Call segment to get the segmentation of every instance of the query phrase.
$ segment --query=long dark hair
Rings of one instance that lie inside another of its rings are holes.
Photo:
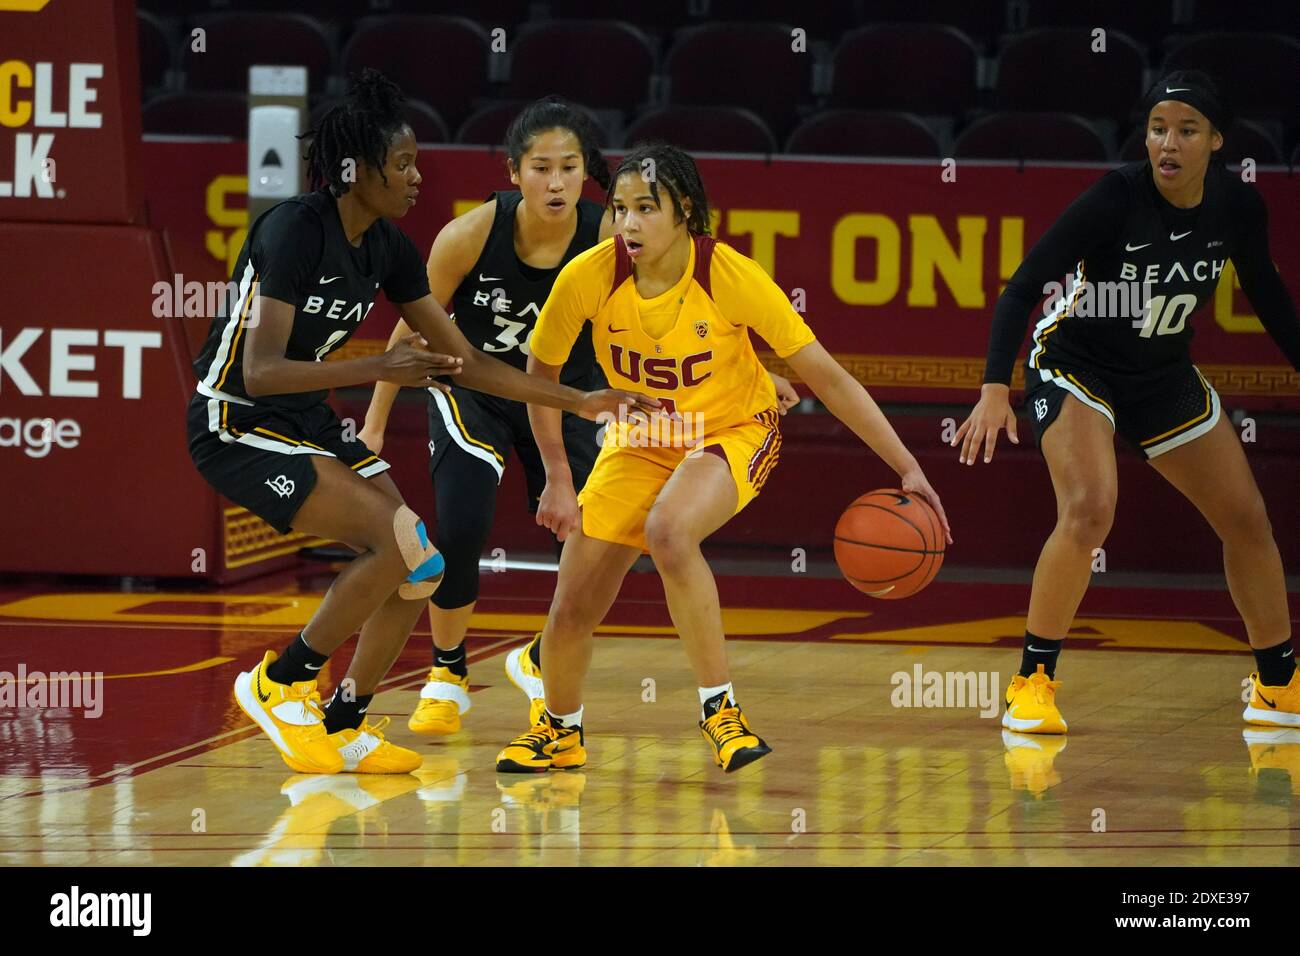
[[[599,148],[597,132],[594,123],[584,111],[558,96],[551,95],[533,102],[523,109],[508,128],[505,139],[505,151],[516,172],[519,168],[524,156],[532,146],[536,137],[547,130],[559,128],[570,131],[579,141],[586,171],[605,190],[611,181],[608,165]]]
[[[328,187],[336,198],[348,192],[353,177],[344,178],[344,160],[356,158],[377,170],[386,184],[387,180],[384,170],[390,140],[407,124],[402,108],[405,98],[397,84],[378,71],[368,68],[351,78],[346,99],[325,113],[314,127],[300,138],[310,141],[306,154],[308,182],[312,190]]]
[[[664,142],[637,143],[617,166],[606,192],[606,207],[612,204],[614,185],[620,176],[626,173],[635,173],[649,183],[651,194],[659,205],[664,205],[658,191],[661,186],[668,195],[678,220],[686,220],[688,231],[698,235],[709,235],[711,228],[708,200],[698,169],[693,159],[685,151]],[[689,197],[692,207],[689,216],[685,212],[682,197]]]

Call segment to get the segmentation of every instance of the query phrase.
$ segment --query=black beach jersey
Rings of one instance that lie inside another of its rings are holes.
[[[1255,189],[1215,161],[1207,168],[1202,201],[1195,208],[1179,209],[1160,196],[1147,161],[1114,169],[1077,198],[1034,246],[1014,274],[995,308],[984,381],[1008,384],[1030,313],[1046,292],[1050,298],[1034,329],[1027,362],[1032,373],[1048,355],[1056,365],[1078,364],[1104,374],[1137,375],[1189,360],[1193,315],[1210,302],[1227,261],[1231,258],[1243,289],[1264,326],[1293,366],[1300,370],[1300,327],[1293,303],[1269,257],[1266,207]],[[1059,298],[1046,291],[1053,281],[1063,288]]]
[[[215,317],[204,346],[193,366],[199,380],[197,390],[204,396],[246,406],[268,406],[300,410],[323,402],[329,390],[251,397],[245,391],[242,366],[244,345],[254,297],[260,295],[295,304],[293,326],[284,352],[287,359],[319,362],[349,339],[368,313],[380,288],[392,303],[412,302],[430,294],[424,262],[411,240],[388,220],[379,219],[364,232],[360,246],[352,246],[344,233],[335,197],[326,189],[281,202],[261,215],[250,229],[231,278],[236,288],[226,316]]]
[[[562,268],[575,256],[597,244],[604,207],[585,198],[578,201],[578,225],[562,260],[551,269],[537,269],[520,262],[514,246],[514,217],[522,196],[517,190],[493,193],[497,203],[492,227],[474,269],[468,273],[453,294],[451,311],[458,326],[472,346],[525,371],[529,340],[537,318]],[[603,384],[603,375],[596,364],[589,325],[585,324],[561,373],[560,382],[569,385]]]

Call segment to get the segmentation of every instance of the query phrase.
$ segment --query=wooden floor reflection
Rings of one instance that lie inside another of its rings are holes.
[[[1019,657],[1007,648],[736,640],[730,644],[737,697],[774,754],[732,776],[714,767],[696,727],[696,692],[676,642],[643,636],[599,642],[585,703],[590,761],[584,770],[530,777],[496,775],[494,755],[526,722],[526,702],[502,675],[500,650],[471,668],[478,689],[462,735],[440,740],[416,739],[404,726],[418,692],[419,672],[376,698],[371,715],[392,714],[391,736],[426,755],[417,774],[397,777],[295,775],[285,768],[267,740],[232,727],[228,742],[156,769],[135,769],[96,783],[62,777],[7,776],[0,783],[0,863],[67,865],[928,865],[1293,865],[1298,862],[1296,806],[1300,781],[1300,732],[1252,730],[1240,720],[1242,681],[1252,666],[1248,655],[1089,650],[1062,657],[1060,702],[1072,729],[1067,739],[1006,734],[978,705],[900,707],[900,674],[974,672],[1000,695]]]

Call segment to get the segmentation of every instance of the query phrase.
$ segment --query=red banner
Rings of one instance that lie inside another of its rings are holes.
[[[140,183],[135,153],[140,137],[139,58],[134,4],[126,0],[0,0],[0,221],[133,223],[141,220]]]
[[[898,400],[968,401],[981,380],[992,309],[1000,290],[1028,248],[1073,198],[1102,174],[1099,167],[1016,168],[998,164],[958,163],[955,181],[946,182],[938,165],[783,159],[702,158],[699,163],[709,193],[717,235],[762,264],[804,312],[820,340],[868,386]],[[151,222],[167,231],[177,267],[203,278],[226,278],[247,228],[243,144],[145,143]],[[1257,407],[1300,407],[1300,381],[1254,316],[1228,264],[1213,306],[1198,314],[1194,356],[1221,392]],[[510,188],[500,152],[447,147],[423,150],[419,162],[424,179],[419,205],[399,224],[425,250],[441,226],[497,188]],[[1263,170],[1256,185],[1272,210],[1272,254],[1294,296],[1300,288],[1300,236],[1281,211],[1300,207],[1300,182],[1279,171]],[[359,335],[383,339],[391,328],[395,313],[382,303]]]

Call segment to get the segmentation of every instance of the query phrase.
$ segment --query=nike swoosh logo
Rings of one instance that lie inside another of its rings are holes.
[[[363,708],[358,711],[358,713],[363,714],[367,712],[368,708],[367,706],[367,708]]]
[[[1272,701],[1268,700],[1258,689],[1257,686],[1256,692],[1262,701],[1267,704],[1271,708],[1276,710],[1276,704]]]
[[[608,329],[611,334],[616,334],[626,332],[630,330],[626,328],[624,329],[615,329],[611,322],[608,327]]]
[[[1032,645],[1028,645],[1027,649],[1033,652],[1044,653],[1050,653],[1053,652],[1049,649],[1042,649],[1036,648]]]
[[[1192,234],[1190,230],[1181,234],[1177,234],[1171,233],[1169,238],[1173,241],[1176,241],[1186,236]]]
[[[323,277],[319,280],[319,284],[323,285],[332,283],[334,281],[338,280],[342,276],[334,276],[336,277],[327,278]]]
[[[1183,92],[1190,91],[1190,88],[1166,88],[1166,93]]]
[[[481,274],[479,276],[479,281],[481,282],[502,281],[502,277],[486,277]]]
[[[1294,652],[1294,648],[1293,648],[1286,651],[1282,656],[1284,658],[1291,656]]]
[[[260,670],[255,670],[256,691],[259,698],[263,703],[268,702],[270,698],[269,694],[264,694],[262,691],[260,681]]]
[[[316,671],[320,670],[323,665],[315,665],[317,666],[309,665],[304,665],[305,668],[309,670]]]
[[[1153,244],[1149,243],[1138,245],[1132,245],[1126,243],[1125,250],[1128,251],[1136,251],[1145,248]]]

